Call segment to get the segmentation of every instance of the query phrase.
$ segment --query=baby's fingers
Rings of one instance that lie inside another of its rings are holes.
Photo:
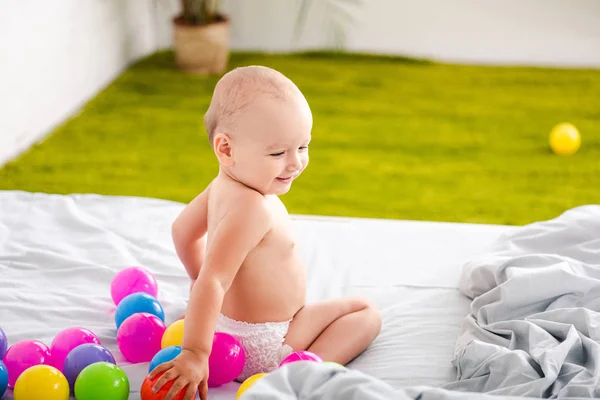
[[[200,384],[198,388],[200,397],[201,400],[208,400],[208,397],[207,392],[208,394],[207,378],[200,383]]]
[[[153,391],[158,391],[163,385],[172,380],[179,377],[179,373],[174,369],[170,369],[164,373],[156,382],[153,387]]]
[[[171,361],[164,363],[160,364],[153,369],[148,376],[149,379],[155,379],[153,378],[162,372],[165,371],[169,369],[173,366],[173,361]]]
[[[186,390],[183,400],[195,400],[196,396],[197,388],[194,384],[189,384]]]
[[[188,383],[187,379],[183,376],[179,376],[176,381],[175,381],[167,394],[164,398],[164,400],[170,400],[174,398]]]

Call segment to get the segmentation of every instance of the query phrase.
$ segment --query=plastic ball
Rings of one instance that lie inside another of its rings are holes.
[[[164,322],[165,318],[164,310],[160,303],[155,297],[143,292],[138,292],[125,296],[118,305],[115,312],[115,321],[117,329],[118,329],[125,319],[136,313],[141,313],[143,312],[155,315]]]
[[[166,328],[164,322],[154,315],[147,313],[136,313],[125,320],[121,325],[117,333],[117,340],[118,346],[125,359],[133,363],[148,362],[161,350],[161,340]]]
[[[298,361],[306,361],[323,362],[323,360],[317,355],[311,352],[307,351],[298,351],[292,353],[282,360],[279,366],[281,367],[286,364]]]
[[[182,350],[180,346],[170,346],[160,350],[152,359],[150,363],[148,372],[150,372],[159,365],[170,361],[177,357],[181,352]]]
[[[175,381],[170,381],[163,385],[158,392],[153,392],[152,388],[156,382],[162,375],[164,373],[160,373],[153,379],[151,379],[147,376],[144,381],[141,388],[140,393],[142,400],[163,400],[169,391]],[[180,390],[173,398],[173,400],[183,400],[186,390]]]
[[[142,292],[147,293],[156,298],[157,298],[158,286],[156,279],[149,271],[141,267],[128,267],[116,274],[111,283],[111,296],[115,304],[118,305],[123,298],[133,293]]]
[[[8,372],[9,380],[9,386],[14,387],[16,381],[23,371],[33,366],[43,364],[49,364],[50,360],[50,350],[44,343],[34,340],[26,340],[15,343],[8,349],[3,360]]]
[[[16,381],[13,394],[16,400],[65,400],[69,399],[70,392],[69,385],[66,378],[57,368],[47,365],[37,365],[29,368],[22,373]]]
[[[236,399],[239,399],[256,381],[261,378],[269,374],[265,373],[258,373],[246,379],[241,385],[238,390],[236,394]]]
[[[577,152],[581,144],[581,137],[579,132],[576,127],[568,123],[562,123],[555,126],[550,132],[549,139],[550,148],[558,155],[571,155]]]
[[[182,319],[174,322],[168,326],[162,338],[161,343],[162,348],[165,348],[169,346],[182,346],[184,330],[184,320]]]
[[[63,367],[63,372],[70,385],[71,389],[73,389],[77,378],[81,371],[89,365],[99,362],[106,362],[116,364],[115,360],[112,354],[108,349],[101,345],[92,343],[88,343],[79,346],[75,348],[69,353],[65,359]]]
[[[8,371],[6,367],[2,361],[0,359],[0,398],[2,398],[3,394],[4,394],[8,387]]]
[[[339,368],[343,369],[347,368],[342,365],[338,363],[330,361],[323,362],[324,365],[328,365]]]
[[[232,381],[238,377],[242,371],[245,363],[245,351],[238,339],[224,332],[215,332],[213,342],[211,353],[209,357],[209,377],[207,382],[209,387],[217,387]]]
[[[97,362],[86,367],[82,370],[77,379],[75,385],[75,396],[77,400],[98,400],[102,399],[119,400],[126,400],[129,398],[130,384],[125,372],[117,366],[108,362]]]
[[[100,344],[100,340],[94,333],[87,329],[79,327],[71,327],[59,332],[55,337],[51,344],[50,348],[51,360],[49,364],[61,371],[63,371],[63,366],[65,359],[70,352],[78,346],[86,343]]]
[[[8,346],[8,341],[5,333],[1,327],[0,328],[0,360],[2,360],[7,350]]]

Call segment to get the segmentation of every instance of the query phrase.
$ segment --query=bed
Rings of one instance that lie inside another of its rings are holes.
[[[130,379],[132,400],[139,398],[139,389],[149,364],[130,364],[123,359],[116,346],[114,320],[109,285],[116,272],[128,266],[138,265],[149,269],[159,282],[158,298],[165,310],[168,324],[185,310],[188,278],[175,254],[170,237],[170,224],[185,205],[179,203],[148,198],[90,195],[56,195],[15,191],[1,191],[0,198],[0,325],[5,331],[11,344],[23,339],[38,339],[49,345],[57,332],[72,325],[91,329],[111,351]],[[487,252],[499,237],[511,234],[518,227],[489,225],[302,216],[293,216],[299,247],[308,272],[308,301],[315,301],[335,296],[360,295],[370,297],[382,311],[383,329],[370,348],[348,365],[349,369],[367,375],[396,388],[423,386],[440,387],[455,380],[457,372],[451,362],[465,318],[469,313],[471,300],[459,291],[461,270],[468,261]],[[209,391],[210,399],[234,399],[238,384],[232,383]]]

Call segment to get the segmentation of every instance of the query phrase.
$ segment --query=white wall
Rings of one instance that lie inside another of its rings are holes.
[[[402,55],[454,62],[465,62],[481,64],[504,64],[600,67],[600,0],[368,0],[362,0],[362,6],[344,8],[353,16],[354,25],[347,24],[347,36],[346,49],[352,51]],[[337,19],[332,11],[328,14],[328,4],[349,4],[343,0],[314,0],[307,33],[301,42],[291,45],[292,29],[297,8],[288,6],[295,1],[257,0],[250,2],[239,0],[225,3],[235,25],[232,34],[233,46],[238,49],[284,52],[293,49],[318,48],[331,43],[326,40],[327,26]]]
[[[70,116],[82,105],[110,82],[132,61],[155,50],[156,42],[153,11],[150,0],[60,0],[54,1],[32,0],[14,0],[0,2],[0,164],[18,154]]]
[[[156,50],[171,47],[170,17],[177,12],[178,0],[6,0],[0,3],[0,164],[18,154],[62,122],[111,81],[131,62]],[[359,7],[344,7],[353,18],[353,25],[346,25],[346,49],[351,51],[396,54],[447,61],[486,64],[507,64],[600,67],[600,0],[363,0]],[[224,10],[232,19],[231,46],[233,50],[255,50],[278,52],[329,47],[333,44],[328,38],[328,29],[341,13],[330,13],[327,6],[343,4],[345,0],[314,0],[304,34],[297,43],[291,39],[299,2],[292,0],[223,0]]]

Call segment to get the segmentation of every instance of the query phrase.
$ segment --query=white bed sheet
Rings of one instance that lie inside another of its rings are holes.
[[[132,399],[139,398],[139,389],[149,363],[131,365],[123,360],[116,345],[112,303],[109,290],[110,281],[117,271],[130,265],[141,265],[153,272],[159,283],[159,298],[165,310],[168,324],[185,310],[188,281],[184,270],[176,256],[170,238],[170,224],[185,205],[157,199],[92,195],[54,195],[0,190],[0,325],[7,333],[10,344],[26,339],[36,339],[50,344],[55,333],[69,326],[82,326],[92,330],[113,353],[130,378]],[[486,225],[294,216],[299,245],[308,273],[308,300],[313,301],[344,295],[362,295],[370,297],[382,310],[384,325],[381,333],[369,349],[349,365],[398,387],[417,385],[439,386],[453,379],[454,373],[450,363],[454,344],[464,317],[468,312],[470,302],[457,291],[460,268],[470,257],[484,252],[499,235],[510,232],[514,227]],[[210,391],[211,399],[234,399],[238,384],[232,383]]]

